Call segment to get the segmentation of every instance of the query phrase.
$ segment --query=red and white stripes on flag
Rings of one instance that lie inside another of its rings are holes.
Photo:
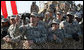
[[[1,1],[1,6],[2,16],[3,14],[4,18],[8,18],[7,17],[9,14],[10,11],[12,15],[17,15],[18,13],[16,3],[16,1]]]

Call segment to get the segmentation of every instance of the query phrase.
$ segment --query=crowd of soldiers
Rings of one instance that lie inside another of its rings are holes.
[[[55,13],[57,14],[53,13],[54,9],[51,8],[51,6],[49,10],[44,13],[46,14],[39,14],[38,11],[40,10],[35,10],[40,8],[38,8],[34,9],[34,12],[32,8],[30,15],[27,17],[26,18],[28,19],[25,19],[25,24],[24,23],[23,25],[24,21],[22,18],[21,20],[22,15],[13,15],[7,18],[8,19],[3,18],[3,16],[1,16],[1,38],[6,42],[10,44],[11,44],[11,45],[13,48],[14,50],[15,48],[19,49],[23,48],[24,50],[24,48],[29,49],[34,49],[34,47],[35,45],[40,46],[38,45],[45,44],[47,42],[49,42],[62,43],[65,37],[66,38],[71,38],[75,40],[75,41],[79,41],[80,40],[79,37],[81,37],[83,33],[83,12],[82,14],[81,10],[75,12],[75,13],[71,11],[67,12],[67,14],[63,15],[63,12],[59,11]],[[36,4],[34,3],[33,3],[34,5]],[[19,44],[19,48],[18,46]]]

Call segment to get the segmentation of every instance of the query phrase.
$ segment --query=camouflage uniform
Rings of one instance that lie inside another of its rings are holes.
[[[38,23],[40,24],[38,25],[44,25],[44,26],[48,31],[48,24],[45,22],[40,20]]]
[[[72,23],[72,25],[74,29],[74,33],[76,33],[80,36],[82,32],[81,33],[81,29],[79,24],[75,19]]]
[[[72,26],[70,29],[70,24],[68,22],[64,21],[63,21],[60,23],[60,29],[64,30],[62,31],[65,32],[64,35],[65,38],[72,38],[72,29],[73,31]],[[61,27],[62,26],[64,25],[64,28]]]
[[[45,33],[47,33],[45,27],[41,25],[38,24],[36,27],[32,26],[31,27],[31,23],[27,25],[25,25],[26,29],[24,32],[24,34],[27,40],[33,40],[34,43],[37,44],[45,43],[47,38],[47,34]],[[30,47],[34,47],[32,46],[34,45],[30,46]],[[22,28],[22,30],[23,30],[23,29]]]
[[[67,22],[67,20],[65,20],[60,23],[60,27],[59,28],[63,30],[64,33],[65,31],[64,36],[66,38],[72,38],[72,36],[75,32],[76,33],[74,28],[75,26],[74,27],[73,22],[71,23]],[[68,15],[73,15],[73,13],[71,12],[67,12],[67,15],[70,14]],[[69,16],[67,16],[67,17],[68,17]],[[62,29],[62,27],[63,27],[63,28]]]
[[[50,29],[49,31],[48,40],[51,41],[55,41],[57,43],[62,43],[63,42],[63,38],[64,38],[62,30],[58,29],[54,31]],[[53,35],[54,33],[56,36],[56,40],[54,40]]]
[[[75,34],[80,34],[80,29],[79,24],[75,21],[71,22],[73,23],[68,23],[67,21],[63,21],[59,24],[62,25],[64,25],[64,28],[60,28],[62,29],[64,33],[64,37],[67,38],[73,38],[72,35]]]
[[[81,28],[83,22],[83,18],[79,23],[76,18],[75,20],[74,18],[74,22],[72,23],[76,23],[73,25],[76,25],[75,28],[77,32],[80,32],[78,33],[79,35],[80,36],[82,32],[82,28],[81,30],[82,26]],[[81,18],[79,14],[75,14],[74,17],[77,18]]]

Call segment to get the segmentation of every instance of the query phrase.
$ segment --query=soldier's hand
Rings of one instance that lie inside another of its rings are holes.
[[[29,44],[27,39],[25,42],[24,40],[23,46],[27,49],[28,49],[30,45]]]
[[[54,40],[56,40],[56,35],[54,33],[53,36]]]
[[[26,40],[25,42],[24,40],[23,46],[29,46],[28,40]]]
[[[11,39],[9,38],[6,39],[7,42],[11,42]]]
[[[3,40],[6,41],[8,39],[5,37],[3,37]]]

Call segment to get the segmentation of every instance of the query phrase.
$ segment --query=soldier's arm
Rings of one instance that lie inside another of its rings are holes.
[[[41,31],[41,37],[39,38],[34,38],[34,43],[39,43],[37,44],[41,43],[45,43],[47,39],[47,33],[45,28],[44,27]]]
[[[21,40],[21,36],[23,35],[20,35],[16,37],[11,39],[12,42],[19,42]]]

